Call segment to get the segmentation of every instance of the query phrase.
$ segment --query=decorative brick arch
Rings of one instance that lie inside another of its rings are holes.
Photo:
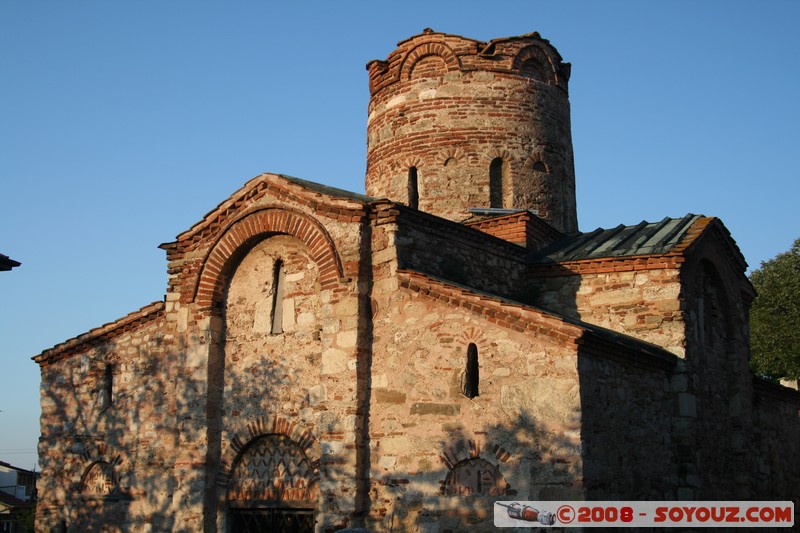
[[[90,446],[81,454],[82,464],[86,467],[99,461],[106,462],[114,466],[121,464],[123,461],[122,454],[112,447],[104,443],[101,442]]]
[[[403,173],[408,171],[409,168],[414,167],[420,169],[424,168],[425,162],[420,158],[416,156],[407,157],[401,161],[392,161],[392,167],[393,172]]]
[[[271,435],[284,435],[293,441],[305,454],[314,469],[317,477],[321,455],[321,450],[312,433],[306,428],[296,422],[291,422],[283,417],[270,415],[256,419],[234,433],[227,447],[222,451],[220,473],[218,477],[218,484],[224,486],[229,484],[233,468],[237,458],[252,440],[262,436]]]
[[[465,326],[459,336],[459,349],[460,351],[462,346],[465,351],[467,344],[474,343],[482,353],[486,350],[488,350],[491,344],[487,337],[485,332],[480,328],[473,326]]]
[[[511,457],[511,453],[506,450],[501,446],[490,442],[486,443],[480,440],[471,438],[462,437],[448,443],[440,456],[440,460],[450,469],[460,462],[475,458],[492,456],[495,460],[503,463],[507,462]]]
[[[491,495],[495,496],[512,495],[516,493],[507,482],[499,468],[499,463],[506,463],[512,455],[497,444],[484,445],[481,441],[462,437],[448,444],[440,457],[447,468],[446,477],[440,481],[440,492],[444,495]]]
[[[543,172],[548,174],[552,173],[552,166],[548,159],[543,152],[538,152],[532,154],[525,162],[525,168],[530,171],[538,171]],[[545,170],[540,170],[538,166],[543,166]]]
[[[115,449],[101,442],[89,445],[81,455],[78,467],[72,474],[72,490],[77,493],[83,491],[86,479],[92,470],[100,465],[106,465],[113,471],[113,478],[118,488],[119,477],[116,471],[117,467],[123,462],[122,455]]]
[[[454,163],[458,164],[468,159],[461,148],[449,148],[449,149],[443,150],[438,157],[438,166],[447,166],[448,160],[452,159]]]
[[[400,80],[410,80],[415,65],[424,58],[430,56],[439,56],[444,62],[448,71],[458,70],[460,66],[459,60],[453,51],[446,45],[442,43],[421,43],[406,54],[400,70]]]
[[[300,240],[306,245],[320,272],[320,282],[323,289],[333,287],[343,276],[343,269],[332,239],[324,227],[315,219],[297,211],[276,207],[268,207],[249,212],[230,224],[221,235],[213,246],[203,262],[194,295],[194,300],[200,307],[210,308],[214,302],[221,301],[225,285],[226,275],[245,244],[256,238],[279,234],[290,235]]]
[[[547,83],[558,83],[557,70],[551,57],[540,46],[532,45],[522,49],[514,59],[512,68],[518,72],[522,72],[524,64],[529,61],[535,61],[538,65],[541,73],[544,78],[543,80],[537,80]]]

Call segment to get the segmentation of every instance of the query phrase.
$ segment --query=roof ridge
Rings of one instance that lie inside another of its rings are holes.
[[[41,365],[53,358],[73,350],[81,346],[91,342],[104,335],[110,335],[119,330],[140,320],[150,319],[154,318],[166,308],[165,301],[159,300],[146,305],[114,321],[107,323],[71,338],[43,351],[38,355],[31,358]]]
[[[590,233],[581,233],[560,239],[533,256],[532,262],[562,262],[614,258],[674,254],[681,251],[680,245],[683,238],[691,229],[693,223],[702,216],[689,213],[679,218],[665,217],[656,223],[643,220],[637,224],[627,226],[621,224],[609,229],[598,228]]]
[[[264,172],[250,179],[216,206],[202,216],[199,221],[177,235],[174,241],[161,244],[160,248],[166,248],[183,241],[191,239],[194,235],[201,234],[205,229],[214,225],[215,221],[225,220],[227,211],[234,211],[243,203],[262,197],[270,189],[279,189],[283,186],[298,187],[311,193],[315,196],[326,196],[332,200],[331,207],[350,209],[358,209],[354,206],[332,205],[338,202],[354,202],[362,205],[379,199],[335,187],[331,187],[311,181],[283,174]],[[299,202],[307,201],[319,202],[300,197]],[[296,191],[290,191],[291,195]]]

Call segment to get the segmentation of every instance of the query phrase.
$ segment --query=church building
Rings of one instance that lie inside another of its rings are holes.
[[[35,355],[42,372],[37,531],[239,532],[340,530],[447,532],[493,530],[493,502],[513,500],[793,500],[800,509],[800,393],[756,378],[749,368],[748,310],[754,295],[740,250],[719,218],[694,214],[587,232],[578,231],[568,89],[570,66],[539,33],[482,41],[427,30],[401,42],[387,58],[367,63],[370,92],[365,195],[284,175],[262,174],[249,181],[163,248],[170,276],[165,298]]]

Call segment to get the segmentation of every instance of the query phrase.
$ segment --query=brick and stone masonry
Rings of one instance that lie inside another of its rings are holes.
[[[256,176],[172,242],[165,244],[169,278],[165,298],[34,356],[41,369],[41,431],[36,531],[244,532],[269,530],[330,532],[360,526],[372,531],[493,531],[492,508],[496,500],[609,499],[793,500],[800,510],[800,393],[753,377],[748,367],[748,309],[754,295],[742,255],[720,220],[699,215],[584,233],[578,232],[567,85],[570,69],[552,45],[535,33],[485,42],[427,30],[400,43],[387,59],[368,63],[370,90],[366,196],[274,173]]]

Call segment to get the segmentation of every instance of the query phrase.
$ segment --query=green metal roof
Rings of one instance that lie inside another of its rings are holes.
[[[665,218],[659,222],[652,223],[644,221],[636,225],[628,226],[621,225],[610,229],[599,228],[589,233],[576,233],[565,236],[533,254],[531,261],[535,263],[558,262],[609,257],[621,257],[668,253],[674,247],[681,242],[689,229],[702,215],[689,214],[681,218]]]

